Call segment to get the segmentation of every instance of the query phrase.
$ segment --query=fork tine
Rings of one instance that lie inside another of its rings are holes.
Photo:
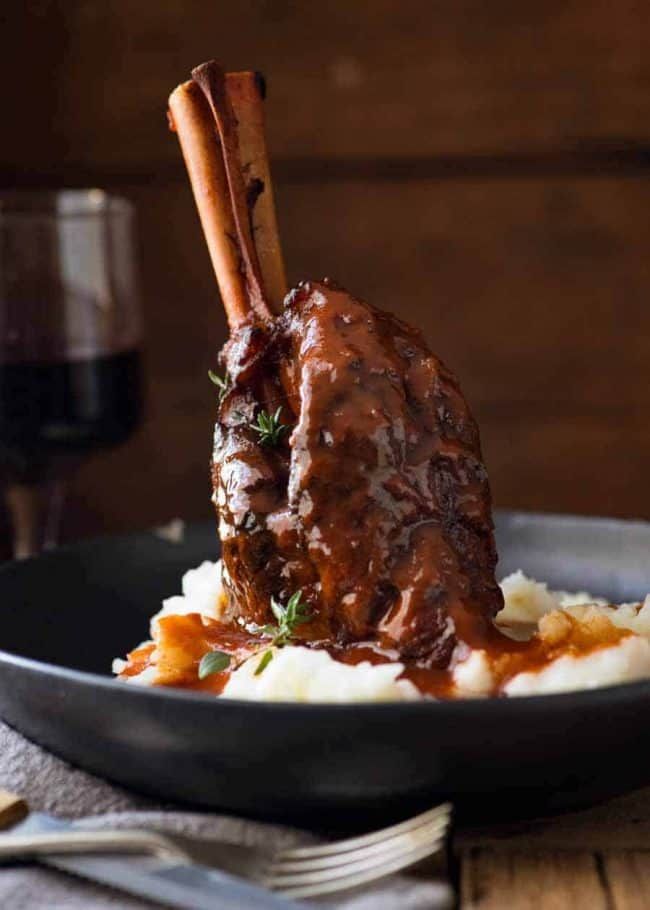
[[[446,832],[438,828],[430,830],[426,826],[413,833],[399,835],[393,841],[393,846],[388,852],[355,854],[348,854],[336,864],[330,864],[324,867],[313,866],[307,870],[300,867],[294,872],[277,871],[272,866],[263,877],[264,883],[270,887],[290,887],[313,884],[345,877],[377,867],[420,848],[431,849],[432,845],[438,845]],[[352,856],[356,858],[347,859]]]
[[[306,898],[348,890],[370,882],[378,880],[408,867],[438,852],[443,843],[444,838],[440,838],[435,842],[428,845],[422,845],[404,853],[390,861],[380,860],[372,867],[336,879],[332,878],[316,880],[310,884],[290,885],[274,888],[277,892],[285,896],[297,899]]]
[[[326,855],[307,859],[289,860],[273,858],[272,863],[272,871],[274,875],[306,872],[338,866],[368,858],[375,855],[388,853],[404,844],[412,843],[415,835],[419,841],[425,838],[430,839],[446,831],[449,821],[449,816],[433,819],[429,824],[420,826],[416,831],[399,834],[354,850],[345,851],[341,853],[330,853]]]
[[[380,842],[396,835],[414,830],[435,818],[442,817],[448,819],[451,813],[452,807],[450,803],[444,803],[404,821],[363,835],[316,846],[292,848],[279,852],[274,859],[290,861],[338,854]]]

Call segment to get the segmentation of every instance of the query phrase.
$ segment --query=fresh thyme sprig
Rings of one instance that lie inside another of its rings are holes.
[[[272,612],[278,624],[267,624],[259,630],[264,634],[271,637],[270,647],[264,653],[255,671],[255,675],[260,675],[272,659],[273,655],[271,648],[285,646],[294,636],[295,629],[300,625],[310,621],[313,617],[307,605],[301,601],[302,590],[298,589],[289,599],[285,607],[272,596],[270,604]]]
[[[280,415],[282,411],[282,405],[272,415],[263,409],[258,413],[256,421],[250,424],[251,428],[259,435],[259,440],[262,445],[276,446],[279,442],[283,432],[289,429],[288,425],[280,423]]]
[[[229,667],[231,658],[227,653],[218,650],[214,650],[204,654],[200,662],[198,670],[198,676],[201,681],[208,676],[223,671]]]
[[[208,376],[210,380],[219,390],[219,405],[222,402],[228,389],[228,381],[227,377],[221,377],[212,370],[208,370]]]
[[[302,590],[298,590],[289,599],[285,607],[272,597],[270,602],[271,610],[278,624],[269,624],[259,627],[258,631],[270,638],[269,647],[264,649],[254,675],[260,675],[272,660],[274,647],[283,647],[294,637],[295,629],[300,625],[310,621],[313,617],[309,610],[308,605],[301,601]],[[219,650],[213,650],[203,655],[198,668],[198,678],[202,680],[211,675],[227,669],[231,663],[231,655]]]
[[[285,607],[272,596],[270,604],[272,612],[277,621],[277,625],[269,624],[262,627],[262,632],[272,637],[272,645],[284,645],[292,638],[295,630],[298,626],[312,619],[312,615],[309,611],[308,605],[301,601],[302,590],[298,589],[289,599]]]

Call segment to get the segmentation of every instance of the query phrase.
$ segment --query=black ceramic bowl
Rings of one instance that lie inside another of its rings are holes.
[[[179,591],[182,572],[218,552],[212,524],[189,527],[183,542],[175,545],[148,533],[78,544],[23,563],[5,565],[0,571],[0,716],[24,734],[74,763],[134,789],[168,799],[268,818],[335,820],[338,827],[369,823],[369,816],[399,816],[445,795],[472,814],[551,812],[592,802],[650,781],[650,681],[581,693],[526,698],[364,705],[324,705],[258,704],[216,699],[199,693],[135,687],[109,678],[111,661],[147,635],[148,619],[164,597]],[[501,575],[519,568],[562,589],[585,589],[617,601],[643,598],[650,589],[650,524],[532,514],[501,513],[497,518]]]

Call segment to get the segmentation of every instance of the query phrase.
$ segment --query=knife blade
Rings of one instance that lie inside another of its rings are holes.
[[[287,910],[304,906],[249,883],[211,868],[197,865],[165,862],[159,858],[143,856],[69,855],[39,856],[38,862],[101,884],[107,885],[164,905],[185,910]],[[8,830],[13,834],[32,834],[77,829],[74,823],[39,812],[34,812]]]

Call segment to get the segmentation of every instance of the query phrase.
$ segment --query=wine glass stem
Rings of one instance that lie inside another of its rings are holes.
[[[42,484],[11,484],[7,487],[5,495],[11,518],[13,534],[13,555],[16,560],[24,559],[35,555],[42,550],[52,549],[57,546],[66,491],[65,479],[58,478]]]
[[[13,536],[13,555],[16,560],[24,559],[34,555],[39,551],[39,535],[41,504],[41,491],[39,486],[23,484],[10,484],[6,490],[5,496],[11,519]]]

